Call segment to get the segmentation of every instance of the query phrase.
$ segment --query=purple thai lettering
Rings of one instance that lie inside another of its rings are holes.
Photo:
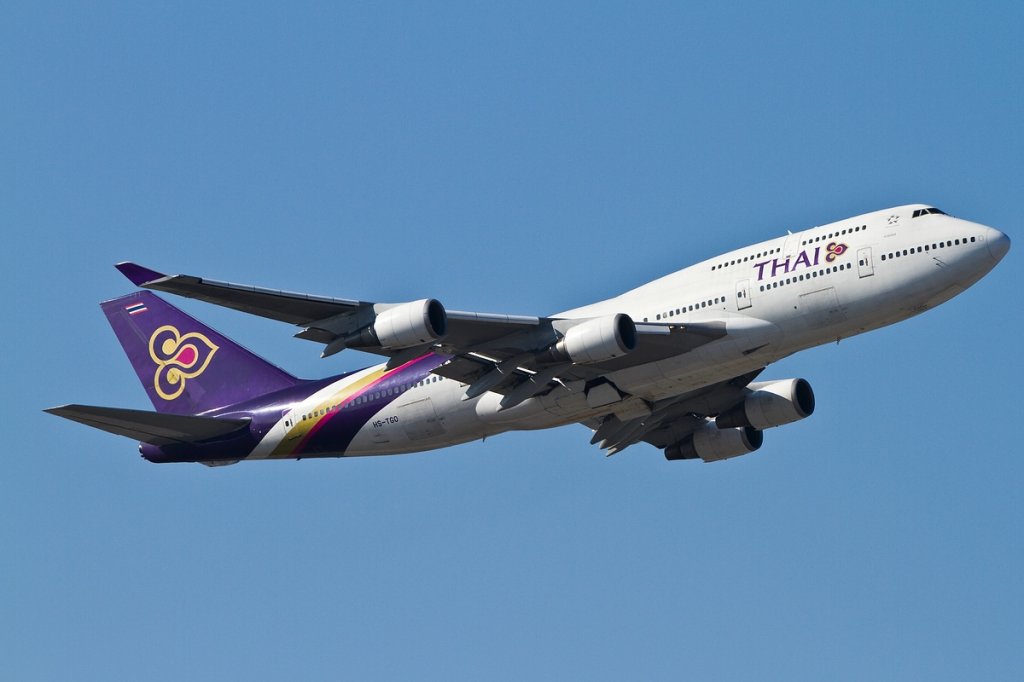
[[[764,261],[759,263],[754,264],[754,267],[757,271],[757,280],[759,281],[763,280],[764,276],[763,272],[765,267],[771,261]]]
[[[776,258],[772,262],[772,277],[776,276],[777,272],[781,268],[784,275],[790,271],[790,259],[788,256],[781,264]]]
[[[819,264],[820,252],[820,248],[822,247],[818,246],[820,247],[815,247],[814,252],[814,260],[812,264],[812,265],[816,266]]]
[[[805,267],[809,267],[810,263],[808,253],[805,251],[801,251],[793,265],[794,270],[802,264]]]

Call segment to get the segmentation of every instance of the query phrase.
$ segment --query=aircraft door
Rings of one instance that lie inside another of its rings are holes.
[[[736,283],[736,302],[738,311],[751,307],[749,284],[749,280],[741,280]]]
[[[873,275],[872,251],[871,247],[865,247],[857,251],[858,268],[859,278],[869,277]]]
[[[787,259],[795,259],[800,250],[801,244],[801,237],[802,233],[789,233],[786,240],[783,248],[783,252],[779,257],[780,261]]]

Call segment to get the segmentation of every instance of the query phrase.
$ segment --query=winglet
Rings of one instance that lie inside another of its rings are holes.
[[[129,261],[125,261],[115,265],[116,268],[134,284],[138,286],[142,286],[150,282],[166,277],[166,275],[144,267]]]

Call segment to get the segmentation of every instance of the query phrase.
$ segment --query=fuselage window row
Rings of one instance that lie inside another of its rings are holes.
[[[713,271],[750,261],[781,252],[781,246],[767,251],[746,256],[721,263],[712,265],[711,270]],[[806,245],[862,231],[866,231],[868,229],[867,225],[861,225],[850,228],[845,228],[834,232],[801,241],[801,245]]]
[[[430,376],[416,383],[400,385],[358,396],[344,404],[338,403],[302,415],[299,421],[303,421],[325,415],[330,412],[342,410],[364,404],[381,398],[400,394],[414,387],[419,387],[442,380],[440,376]],[[287,421],[285,426],[292,426],[292,421]]]
[[[723,304],[727,301],[725,296],[715,297],[715,298],[681,307],[674,310],[670,310],[666,312],[656,314],[656,320],[666,319],[672,316],[679,315],[715,305]],[[645,316],[644,321],[649,321]]]
[[[770,250],[746,256],[711,266],[711,270],[714,271],[726,267],[754,260],[773,254],[781,252],[781,246]]]
[[[848,228],[825,235],[820,235],[816,237],[802,241],[802,245],[806,245],[826,240],[832,239],[836,237],[861,231],[867,229],[867,225],[863,225],[852,228]]]
[[[898,251],[891,252],[887,254],[882,254],[881,260],[884,261],[899,257],[906,256],[916,253],[923,253],[946,248],[974,243],[977,241],[977,237],[973,236],[969,238],[963,238],[924,245]]]
[[[790,284],[823,276],[851,268],[851,264],[847,263],[832,267],[826,268],[777,281],[760,286],[760,291],[765,291]]]

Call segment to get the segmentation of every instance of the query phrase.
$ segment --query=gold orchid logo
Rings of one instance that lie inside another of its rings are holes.
[[[848,248],[847,244],[843,243],[832,242],[827,245],[826,249],[827,253],[825,257],[826,262],[832,262],[845,253]]]
[[[186,380],[198,377],[206,370],[219,347],[214,344],[205,336],[199,333],[193,332],[182,335],[175,326],[165,325],[155,330],[149,339],[149,351],[151,358],[157,366],[154,376],[154,387],[158,395],[165,400],[171,401],[177,398],[184,392]]]

